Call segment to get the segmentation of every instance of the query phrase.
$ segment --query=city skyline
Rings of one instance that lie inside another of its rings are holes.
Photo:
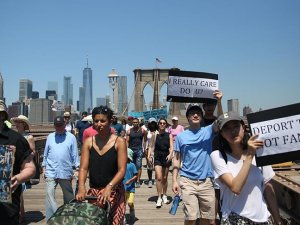
[[[129,3],[120,1],[117,5],[112,2],[100,2],[92,0],[88,4],[54,0],[50,2],[38,2],[29,0],[25,2],[0,1],[0,69],[4,82],[4,96],[8,104],[19,99],[16,87],[22,77],[33,81],[33,91],[39,91],[40,97],[44,97],[48,81],[57,81],[59,85],[59,97],[63,92],[63,76],[71,76],[74,87],[74,100],[79,100],[79,88],[82,84],[82,71],[87,54],[93,73],[93,105],[96,98],[111,95],[107,77],[112,68],[116,68],[120,74],[127,77],[129,99],[134,86],[134,70],[138,68],[143,69],[152,69],[157,67],[163,69],[176,67],[182,70],[218,73],[220,88],[224,92],[223,102],[225,106],[228,99],[239,99],[241,109],[249,105],[254,111],[282,106],[299,102],[298,89],[300,65],[300,2],[293,0],[274,0],[243,2],[237,0],[223,1],[202,1],[190,0],[186,2],[173,0],[144,2],[134,0]]]

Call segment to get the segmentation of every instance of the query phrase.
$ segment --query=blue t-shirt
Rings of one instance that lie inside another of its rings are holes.
[[[120,134],[124,129],[122,125],[123,124],[118,123],[114,124],[112,122],[111,127],[115,130],[115,134],[118,136],[120,136]]]
[[[135,191],[135,181],[132,182],[128,185],[126,185],[126,181],[130,179],[138,173],[138,172],[134,163],[130,162],[128,164],[127,162],[126,172],[125,176],[123,180],[123,184],[124,184],[125,191],[132,192],[134,193]]]
[[[192,130],[188,129],[179,134],[175,140],[175,144],[174,149],[175,152],[180,152],[180,154],[182,165],[180,172],[180,175],[189,178],[193,180],[204,179],[208,177],[213,177],[212,167],[211,163],[210,154],[212,150],[212,143],[213,139],[216,135],[213,130],[213,125],[208,125],[210,126],[202,127],[197,130]]]

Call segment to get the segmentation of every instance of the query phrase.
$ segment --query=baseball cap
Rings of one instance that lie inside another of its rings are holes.
[[[8,118],[7,108],[5,102],[2,100],[0,100],[0,111],[5,112],[5,120],[9,119]]]
[[[190,110],[198,110],[202,113],[200,114],[203,115],[203,113],[202,109],[200,105],[196,103],[192,103],[188,105],[186,112],[186,117],[188,117],[188,114]]]
[[[155,122],[156,123],[157,122],[155,118],[154,117],[150,117],[152,118],[149,118],[148,123]]]
[[[133,158],[133,154],[134,154],[132,150],[129,148],[127,148],[128,157],[132,162]]]
[[[171,120],[175,120],[178,121],[178,117],[176,116],[175,116],[171,118],[173,119]]]
[[[65,112],[64,115],[64,117],[70,117],[71,113],[70,115],[70,112]]]
[[[231,121],[241,121],[242,119],[238,114],[238,113],[231,111],[229,112],[222,114],[224,115],[219,116],[218,120],[218,124],[220,131],[224,126],[225,124]]]
[[[64,118],[62,116],[58,116],[56,117],[55,117],[54,121],[54,125],[57,126],[59,126],[64,125],[65,121],[64,123]]]
[[[128,120],[133,120],[134,118],[132,116],[128,116]]]

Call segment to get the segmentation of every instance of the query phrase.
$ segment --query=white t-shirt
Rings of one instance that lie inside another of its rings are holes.
[[[238,195],[234,194],[227,185],[226,185],[219,180],[220,176],[226,173],[231,173],[233,177],[237,176],[243,165],[243,160],[238,160],[231,156],[232,155],[227,154],[227,165],[220,152],[220,151],[213,151],[211,154],[212,163],[215,177],[216,181],[220,187],[221,193],[222,204],[221,208],[222,214],[222,218],[226,219],[232,211],[239,215],[247,218],[255,222],[266,222],[270,215],[270,213],[267,208],[263,195],[264,186],[275,174],[271,166],[257,167],[256,165],[255,158],[254,158],[245,184],[240,194]]]
[[[133,126],[133,125],[126,124],[125,128],[126,134],[127,132],[127,131],[131,129]]]

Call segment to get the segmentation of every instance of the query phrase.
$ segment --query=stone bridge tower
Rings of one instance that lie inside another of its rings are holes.
[[[162,87],[168,80],[169,69],[161,69],[155,68],[157,69],[136,69],[132,72],[134,72],[135,84],[134,101],[135,99],[134,111],[140,112],[143,111],[144,98],[144,94],[143,92],[146,85],[149,84],[153,89],[153,104],[152,109],[159,109],[160,107],[159,97],[160,95],[160,91]],[[180,103],[172,103],[171,101],[169,114],[172,115],[180,115],[179,104]]]

